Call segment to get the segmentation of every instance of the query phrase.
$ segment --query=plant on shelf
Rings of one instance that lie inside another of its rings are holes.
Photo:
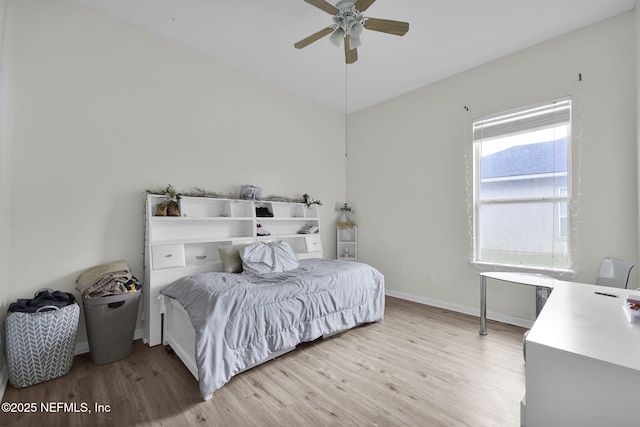
[[[358,225],[351,219],[350,215],[354,212],[354,206],[350,203],[345,202],[343,203],[336,203],[335,210],[341,213],[340,214],[337,221],[337,225],[339,229],[353,228]]]
[[[176,191],[173,186],[169,184],[164,191],[164,193],[168,201],[177,203],[180,199],[181,198],[181,194],[176,192]]]
[[[322,205],[321,201],[312,199],[310,195],[306,193],[304,194],[303,195],[303,200],[305,204],[309,207],[314,204]]]

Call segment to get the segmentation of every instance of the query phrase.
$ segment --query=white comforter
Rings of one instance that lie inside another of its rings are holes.
[[[196,332],[196,358],[201,396],[207,401],[215,391],[230,380],[232,376],[265,360],[272,354],[294,348],[298,343],[310,341],[365,323],[381,320],[384,315],[384,279],[381,273],[367,264],[337,260],[310,259],[300,261],[299,268],[288,272],[259,275],[222,273],[208,273],[184,277],[166,287],[162,293],[179,301],[188,313]]]

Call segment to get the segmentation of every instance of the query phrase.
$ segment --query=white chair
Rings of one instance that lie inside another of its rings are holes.
[[[629,276],[634,264],[630,263],[630,262],[614,258],[605,258],[602,262],[596,281],[596,284],[606,286],[621,288],[627,288]]]

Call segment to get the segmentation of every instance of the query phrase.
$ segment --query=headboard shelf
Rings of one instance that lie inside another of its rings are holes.
[[[254,217],[192,217],[194,216],[189,217],[163,216],[154,216],[152,219],[153,222],[170,222],[193,221],[248,221],[252,221]]]
[[[152,246],[158,245],[177,244],[183,244],[185,245],[203,243],[233,244],[249,243],[262,238],[258,237],[257,238],[251,237],[236,238],[218,237],[203,237],[199,238],[182,238],[155,240],[150,242]]]
[[[182,197],[179,202],[180,216],[156,216],[157,204],[168,203],[165,196],[148,194],[146,198],[145,223],[145,282],[143,287],[144,307],[144,341],[151,346],[161,343],[160,321],[161,309],[158,299],[160,289],[182,276],[199,273],[222,270],[218,249],[222,245],[249,243],[259,241],[286,240],[299,258],[323,258],[323,252],[320,234],[299,234],[300,230],[307,226],[320,227],[318,204],[308,206],[304,203],[243,200],[200,197]],[[258,224],[271,235],[257,236]]]

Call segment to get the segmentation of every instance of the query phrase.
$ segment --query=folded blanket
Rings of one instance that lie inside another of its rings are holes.
[[[128,291],[127,284],[131,282],[132,276],[130,272],[121,272],[110,273],[105,275],[93,285],[83,291],[83,296],[91,297],[91,298],[109,295],[127,293]]]
[[[88,269],[78,276],[76,280],[76,289],[84,295],[99,296],[108,294],[123,293],[127,292],[125,284],[131,280],[132,276],[129,268],[125,261],[118,261],[100,265]]]

